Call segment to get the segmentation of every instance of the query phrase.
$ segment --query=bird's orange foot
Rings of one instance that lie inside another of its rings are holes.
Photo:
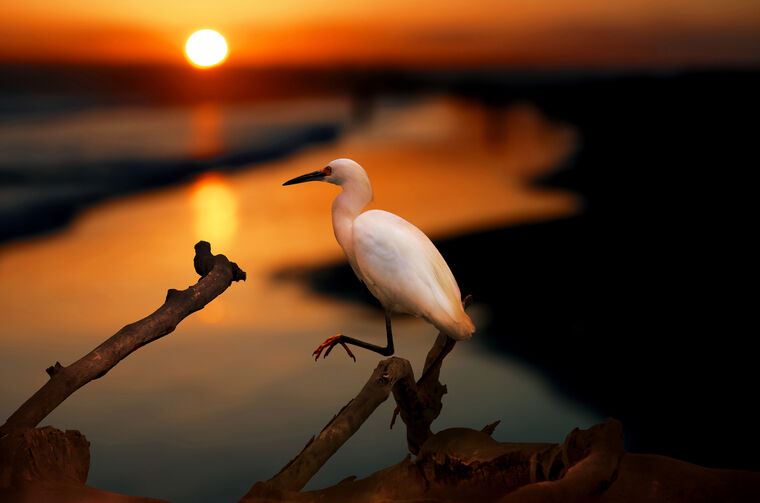
[[[324,354],[323,358],[327,357],[335,346],[339,344],[344,348],[348,355],[356,362],[356,358],[349,348],[342,340],[342,335],[336,335],[328,338],[316,348],[312,354],[316,361],[325,349],[327,349]]]

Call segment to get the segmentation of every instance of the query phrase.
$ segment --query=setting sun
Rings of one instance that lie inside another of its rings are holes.
[[[185,53],[188,60],[191,64],[199,68],[207,68],[218,65],[224,61],[228,54],[228,46],[226,40],[219,32],[209,29],[204,29],[194,32],[187,40],[185,46]]]

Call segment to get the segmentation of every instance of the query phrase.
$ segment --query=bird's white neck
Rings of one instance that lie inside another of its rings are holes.
[[[334,200],[332,206],[332,218],[333,228],[336,239],[353,265],[353,252],[352,231],[353,221],[362,211],[372,199],[373,195],[372,188],[368,178],[364,177],[347,180],[341,183],[342,191]]]

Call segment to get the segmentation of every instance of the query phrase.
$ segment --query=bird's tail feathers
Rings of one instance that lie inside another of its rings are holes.
[[[471,338],[475,331],[475,326],[471,319],[463,309],[460,316],[453,325],[455,328],[455,333],[447,334],[455,340],[465,340]]]
[[[444,319],[433,319],[429,320],[435,327],[453,339],[458,340],[466,340],[471,338],[476,329],[475,325],[463,309],[454,317],[447,317]]]

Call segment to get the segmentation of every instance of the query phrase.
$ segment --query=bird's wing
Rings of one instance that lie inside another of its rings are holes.
[[[453,325],[467,325],[467,327],[460,326],[457,333],[472,332],[474,328],[462,308],[459,288],[453,275],[440,253],[427,236],[412,224],[393,214],[379,210],[369,210],[356,218],[353,225],[354,249],[357,265],[369,289],[383,304],[387,309],[424,317],[436,326],[445,325],[451,331]]]

